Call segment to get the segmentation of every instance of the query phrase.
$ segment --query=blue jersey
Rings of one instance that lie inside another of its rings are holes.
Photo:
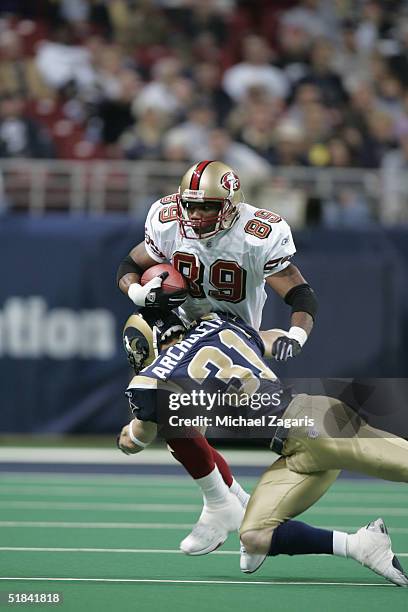
[[[281,383],[263,358],[264,346],[259,334],[239,318],[215,313],[202,317],[181,341],[162,352],[154,362],[133,378],[126,392],[135,418],[146,421],[161,422],[160,411],[166,414],[172,410],[184,409],[184,413],[198,414],[208,412],[222,414],[225,408],[234,406],[234,413],[253,411],[258,415],[275,409],[282,413],[291,399],[282,387]],[[260,406],[260,395],[263,395],[263,402]]]

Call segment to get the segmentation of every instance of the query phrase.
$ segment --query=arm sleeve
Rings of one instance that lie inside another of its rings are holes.
[[[141,421],[149,421],[160,425],[167,424],[169,413],[169,402],[172,391],[165,388],[148,389],[146,388],[137,388],[133,387],[127,389],[125,393],[128,398],[130,408],[134,416]]]
[[[263,257],[264,266],[263,271],[265,278],[282,270],[288,266],[293,255],[295,254],[296,250],[292,235],[291,230],[287,222],[282,219],[280,222],[275,225],[277,231],[273,231],[265,246]]]
[[[134,416],[141,421],[149,421],[157,423],[157,389],[143,389],[131,388],[126,390],[125,394],[128,399],[130,408]]]

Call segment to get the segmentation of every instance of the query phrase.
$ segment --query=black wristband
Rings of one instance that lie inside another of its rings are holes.
[[[127,255],[122,261],[119,266],[117,271],[116,278],[117,284],[118,286],[122,277],[129,273],[137,274],[142,275],[144,271],[132,258],[130,255]]]
[[[284,300],[288,305],[292,306],[292,313],[297,312],[307,312],[314,320],[317,313],[318,305],[316,297],[314,292],[308,284],[304,283],[296,286],[289,290],[287,294],[285,295]]]

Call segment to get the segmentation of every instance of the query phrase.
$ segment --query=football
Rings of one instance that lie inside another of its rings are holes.
[[[187,289],[187,283],[184,277],[170,264],[158,264],[147,269],[143,274],[140,281],[141,286],[145,285],[148,281],[164,272],[169,272],[168,276],[161,285],[165,293],[171,293],[178,290]]]

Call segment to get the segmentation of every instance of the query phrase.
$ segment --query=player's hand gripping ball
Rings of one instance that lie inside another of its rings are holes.
[[[173,309],[183,304],[186,299],[188,294],[187,287],[187,283],[184,277],[170,264],[158,264],[147,269],[142,276],[140,282],[141,286],[150,285],[148,295],[147,293],[144,306],[165,309]]]

